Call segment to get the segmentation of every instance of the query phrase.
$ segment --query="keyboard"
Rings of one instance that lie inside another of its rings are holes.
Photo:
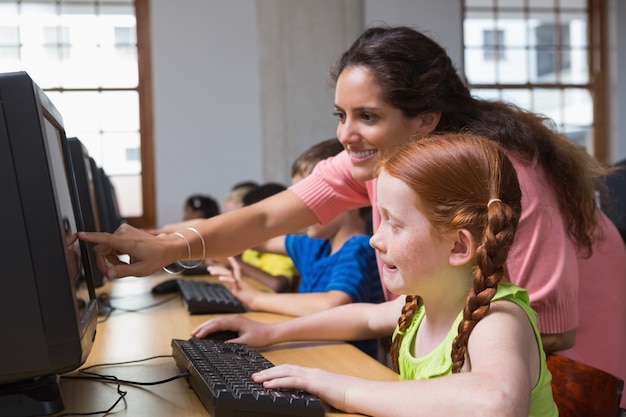
[[[182,275],[188,276],[189,275],[207,275],[208,273],[206,264],[202,264],[197,266],[183,269],[180,273]]]
[[[180,293],[187,308],[190,314],[238,313],[246,311],[244,305],[223,285],[219,283],[211,283],[197,280],[183,279],[178,279]]]
[[[189,372],[188,382],[212,417],[269,417],[273,416],[318,417],[324,416],[324,408],[318,398],[304,391],[268,389],[250,379],[253,373],[272,367],[273,364],[253,348],[243,344],[225,343],[225,338],[219,339],[212,338],[202,339],[192,338],[187,340],[172,339],[173,356],[178,367],[182,372]]]

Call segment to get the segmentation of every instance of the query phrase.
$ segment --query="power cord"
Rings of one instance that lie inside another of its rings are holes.
[[[120,362],[96,364],[79,369],[78,372],[85,375],[61,375],[61,379],[74,380],[90,380],[108,383],[112,383],[116,385],[116,389],[119,396],[117,399],[108,409],[104,410],[89,412],[73,412],[60,414],[58,417],[77,416],[85,416],[101,414],[105,415],[111,412],[126,396],[128,392],[120,388],[123,385],[148,386],[157,385],[170,382],[178,379],[187,377],[191,374],[187,372],[161,380],[144,382],[140,381],[134,381],[121,379],[113,375],[106,375],[93,372],[89,372],[86,370],[99,367],[114,366],[138,363],[161,358],[171,358],[173,355],[158,355],[142,359]]]

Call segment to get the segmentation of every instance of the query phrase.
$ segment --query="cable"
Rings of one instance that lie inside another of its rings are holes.
[[[160,358],[171,358],[173,355],[158,355],[142,359],[111,363],[94,364],[77,370],[85,376],[75,375],[62,375],[60,378],[70,380],[90,380],[108,383],[112,383],[116,384],[116,389],[119,396],[115,402],[106,410],[80,413],[76,412],[64,413],[56,417],[80,416],[84,416],[100,414],[105,415],[109,413],[124,399],[128,392],[121,389],[121,385],[149,386],[161,384],[169,382],[189,376],[189,372],[182,373],[162,380],[144,382],[138,381],[133,381],[120,379],[113,375],[105,375],[86,371],[90,369],[98,367],[114,366],[138,363]]]

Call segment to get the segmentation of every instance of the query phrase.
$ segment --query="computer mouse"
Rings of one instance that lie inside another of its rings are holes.
[[[224,330],[222,331],[217,331],[209,334],[204,338],[222,341],[225,341],[236,338],[240,335],[237,331]]]
[[[106,316],[110,315],[113,311],[114,309],[112,305],[111,304],[109,295],[106,293],[101,293],[97,298],[98,312],[98,316]]]
[[[165,294],[177,292],[179,291],[178,279],[169,279],[158,284],[153,287],[151,291],[154,294]]]

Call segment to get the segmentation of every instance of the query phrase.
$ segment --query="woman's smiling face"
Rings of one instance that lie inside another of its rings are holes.
[[[349,154],[352,164],[352,173],[355,179],[365,181],[373,178],[374,169],[382,152],[407,142],[414,135],[422,135],[430,133],[431,127],[423,128],[421,115],[408,120],[404,115],[401,110],[384,101],[376,84],[369,70],[364,67],[348,67],[342,71],[337,80],[335,94],[335,113],[338,118],[337,137]]]

